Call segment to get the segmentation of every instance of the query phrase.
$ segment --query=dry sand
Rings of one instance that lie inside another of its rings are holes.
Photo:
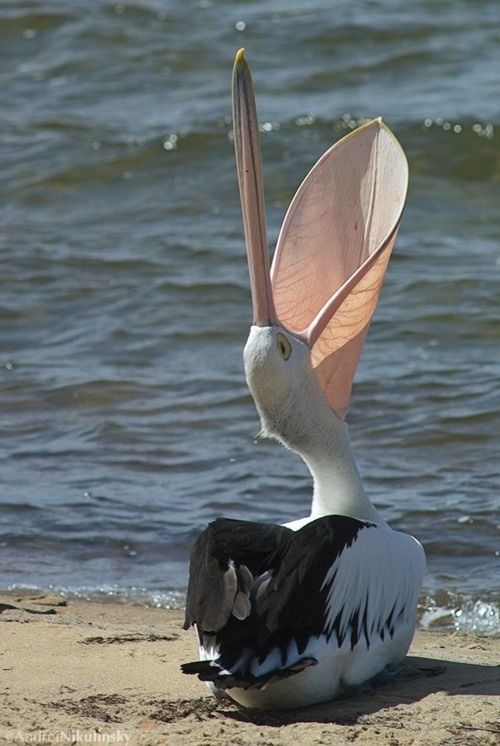
[[[500,744],[499,704],[500,678],[500,639],[418,632],[404,672],[391,683],[352,698],[294,711],[267,713],[245,711],[226,701],[217,701],[197,679],[180,674],[179,663],[197,658],[194,634],[181,631],[181,612],[114,604],[100,604],[62,599],[56,596],[0,596],[0,673],[2,681],[0,704],[0,743],[122,743],[148,745],[174,744],[207,745],[333,744],[396,745],[405,744],[466,746]]]

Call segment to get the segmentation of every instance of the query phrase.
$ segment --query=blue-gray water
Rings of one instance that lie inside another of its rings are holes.
[[[261,123],[270,237],[273,243],[289,199],[308,168],[328,146],[364,118],[382,114],[409,153],[411,179],[408,206],[377,313],[359,367],[350,416],[354,448],[370,495],[392,525],[414,534],[424,543],[430,565],[422,597],[423,621],[489,632],[499,627],[500,337],[500,51],[500,5],[494,1],[435,0],[350,2],[275,0],[245,2],[138,0],[116,3],[93,0],[3,0],[0,6],[0,208],[2,218],[0,292],[1,467],[0,480],[0,587],[53,587],[80,593],[111,593],[163,603],[183,601],[189,546],[202,525],[219,515],[281,522],[306,513],[311,482],[299,458],[271,443],[253,441],[259,425],[243,376],[241,354],[250,318],[250,301],[230,130],[230,73],[235,49],[244,45],[254,73]]]

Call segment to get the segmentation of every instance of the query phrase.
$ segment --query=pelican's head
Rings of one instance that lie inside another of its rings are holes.
[[[319,388],[311,367],[310,352],[306,344],[278,325],[262,326],[252,325],[244,351],[244,361],[247,382],[260,415],[263,435],[276,438],[294,450],[300,450],[309,435],[309,415],[319,407],[329,408]]]
[[[396,139],[380,118],[367,122],[332,146],[319,158],[298,189],[285,216],[271,267],[268,253],[258,127],[251,75],[241,49],[236,56],[233,73],[233,120],[236,157],[252,295],[253,323],[244,353],[247,380],[261,417],[264,431],[295,448],[314,418],[327,410],[344,419],[347,413],[354,373],[378,298],[403,211],[408,183],[408,169],[405,155]]]

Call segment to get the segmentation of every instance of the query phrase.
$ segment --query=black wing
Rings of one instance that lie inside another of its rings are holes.
[[[200,633],[216,633],[223,629],[233,613],[236,617],[248,615],[243,612],[249,607],[243,598],[247,599],[256,578],[268,571],[277,568],[288,548],[293,531],[283,526],[220,518],[210,524],[196,540],[191,555],[189,580],[184,629],[196,623]]]
[[[184,672],[198,674],[201,679],[214,681],[218,687],[242,686],[260,686],[277,677],[290,676],[317,662],[309,657],[294,659],[287,667],[287,651],[293,639],[301,656],[311,638],[324,633],[327,620],[328,596],[331,586],[325,579],[336,558],[355,541],[360,531],[375,525],[344,516],[328,516],[311,522],[296,532],[281,526],[223,519],[213,522],[199,537],[192,551],[185,628],[196,623],[202,646],[217,650],[216,660],[183,665]],[[263,662],[272,650],[279,650],[281,657],[280,668],[263,677],[254,677],[249,669],[253,661]]]

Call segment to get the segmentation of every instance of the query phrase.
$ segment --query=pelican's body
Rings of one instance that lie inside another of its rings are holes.
[[[268,261],[256,119],[249,72],[240,51],[235,64],[234,107],[235,141],[255,318],[244,352],[246,377],[261,419],[263,432],[298,453],[310,468],[314,484],[311,514],[283,526],[219,519],[202,532],[192,552],[185,626],[197,625],[201,661],[183,665],[185,673],[194,673],[244,706],[268,709],[295,707],[325,701],[359,686],[384,673],[394,672],[406,655],[414,633],[417,601],[425,568],[423,547],[412,537],[390,529],[366,495],[351,450],[345,417],[355,368],[375,305],[400,218],[406,192],[406,161],[385,126],[377,119],[359,130],[357,149],[339,143],[321,158],[301,186],[286,216],[271,271]],[[329,188],[338,195],[331,209]],[[382,187],[387,191],[388,207],[381,198]],[[334,188],[344,169],[345,180]]]

